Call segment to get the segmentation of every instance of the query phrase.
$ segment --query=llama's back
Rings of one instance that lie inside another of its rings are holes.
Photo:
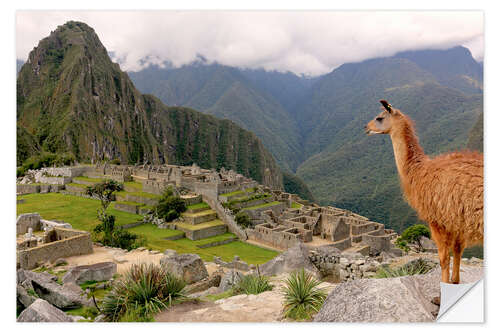
[[[412,207],[416,209],[421,219],[430,223],[436,223],[440,225],[448,232],[455,236],[462,236],[468,245],[483,241],[483,188],[484,184],[483,169],[483,155],[475,152],[462,152],[442,155],[427,160],[412,171],[408,180],[412,183],[402,184],[408,201]]]

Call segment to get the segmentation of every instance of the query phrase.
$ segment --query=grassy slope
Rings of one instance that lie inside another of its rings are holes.
[[[235,255],[250,264],[261,264],[276,256],[278,252],[262,248],[246,243],[238,241],[223,245],[204,249],[200,249],[195,246],[234,237],[234,235],[229,233],[197,241],[192,241],[185,238],[174,241],[162,239],[178,234],[177,230],[160,229],[150,224],[146,224],[129,229],[129,231],[146,237],[149,248],[162,251],[166,249],[173,249],[181,253],[196,253],[206,261],[213,261],[213,256],[217,256],[226,261],[232,260]],[[98,223],[96,212],[100,205],[99,201],[91,199],[55,193],[47,194],[30,194],[17,197],[24,199],[25,203],[17,205],[17,215],[24,213],[38,212],[44,219],[62,220],[71,224],[76,229],[91,231]],[[116,216],[116,225],[122,225],[137,222],[143,218],[139,215],[118,211],[111,207],[108,212]]]

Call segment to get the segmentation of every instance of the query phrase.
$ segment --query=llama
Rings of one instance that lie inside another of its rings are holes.
[[[453,265],[451,281],[455,284],[459,284],[460,264],[463,251],[468,246],[482,243],[483,239],[483,154],[469,151],[448,153],[434,157],[427,156],[420,145],[411,119],[399,110],[394,108],[386,100],[381,100],[382,112],[365,126],[366,134],[389,134],[392,141],[396,165],[399,175],[401,187],[405,197],[410,206],[417,211],[419,218],[429,224],[432,237],[437,246],[442,274],[441,281],[445,283],[450,283],[450,250],[453,251]]]

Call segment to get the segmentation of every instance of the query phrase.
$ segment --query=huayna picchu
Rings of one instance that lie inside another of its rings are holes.
[[[222,168],[234,169],[243,174],[272,187],[282,188],[282,174],[274,159],[254,134],[241,128],[229,120],[223,120],[183,107],[167,107],[154,96],[141,94],[134,86],[127,74],[120,70],[119,65],[112,62],[94,30],[84,23],[71,21],[60,26],[34,48],[19,73],[17,81],[17,139],[18,143],[17,164],[21,164],[27,157],[41,152],[72,153],[78,161],[86,162],[117,159],[126,164],[145,163],[170,163],[184,165],[195,163],[204,168]]]

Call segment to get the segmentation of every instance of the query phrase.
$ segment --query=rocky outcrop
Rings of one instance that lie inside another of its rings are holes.
[[[223,292],[228,290],[235,286],[241,279],[243,275],[243,274],[237,271],[232,270],[228,272],[222,277],[219,287],[219,292]]]
[[[42,299],[36,299],[29,307],[22,311],[17,320],[19,322],[71,322],[74,320],[59,309],[55,307],[48,302]]]
[[[117,264],[112,262],[103,262],[90,265],[85,265],[77,266],[72,268],[63,276],[62,281],[64,284],[68,283],[72,283],[81,284],[87,281],[102,281],[111,279],[117,271]]]
[[[18,284],[22,286],[28,290],[31,289],[42,299],[61,309],[69,309],[91,304],[90,301],[85,298],[78,292],[74,288],[70,288],[64,285],[61,285],[54,281],[57,277],[47,274],[33,272],[25,270],[18,270]]]
[[[290,273],[299,270],[303,268],[315,275],[319,279],[321,275],[318,269],[314,266],[309,258],[309,249],[302,243],[298,243],[298,244],[290,248],[278,256],[260,266],[260,270],[261,274],[269,276],[278,275],[284,273]]]
[[[181,277],[185,280],[187,284],[191,284],[199,281],[204,279],[208,277],[208,272],[202,260],[199,255],[193,254],[177,254],[174,250],[169,250],[169,252],[166,251],[164,257],[160,259],[160,264],[164,265],[167,270]]]
[[[426,274],[383,279],[361,279],[342,283],[329,294],[323,306],[315,317],[313,321],[324,322],[429,322],[434,321],[439,307],[431,302],[434,298],[440,295],[441,270],[437,268]],[[462,266],[461,278],[463,283],[473,283],[482,277],[482,268],[466,266]]]

